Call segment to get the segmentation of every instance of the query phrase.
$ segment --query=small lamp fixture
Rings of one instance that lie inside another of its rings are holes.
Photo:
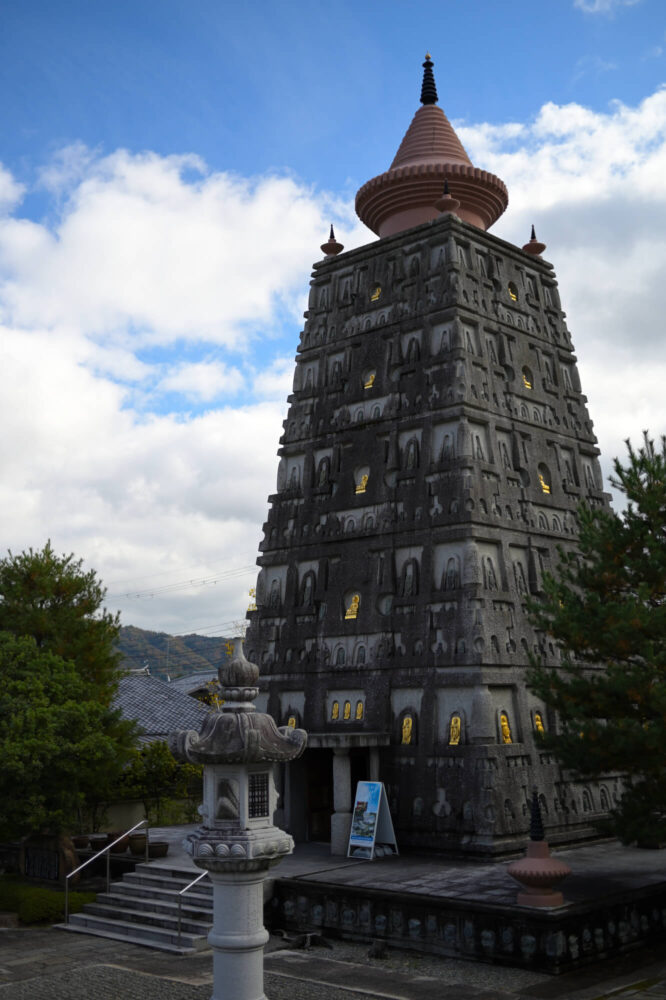
[[[331,225],[329,238],[327,242],[321,245],[320,249],[322,250],[326,258],[337,255],[344,249],[343,245],[336,240],[332,223]]]
[[[531,228],[531,237],[528,243],[524,244],[522,248],[525,252],[539,257],[546,249],[546,244],[538,241],[536,237],[534,224]]]

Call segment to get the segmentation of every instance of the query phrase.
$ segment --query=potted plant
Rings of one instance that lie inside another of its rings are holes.
[[[146,841],[146,832],[136,832],[128,835],[130,851],[133,855],[140,855],[145,853]]]
[[[149,841],[148,848],[150,858],[161,858],[167,856],[169,845],[168,841]]]

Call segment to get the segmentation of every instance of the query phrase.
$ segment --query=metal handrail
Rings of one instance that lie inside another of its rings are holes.
[[[141,826],[146,826],[145,861],[148,862],[149,858],[149,828],[147,819],[143,819],[138,823],[115,839],[112,843],[107,845],[102,849],[71,872],[65,876],[65,923],[67,924],[69,920],[69,903],[68,899],[69,887],[69,879],[106,852],[106,891],[109,892],[110,888],[110,852],[112,847]]]
[[[208,870],[205,870],[189,883],[186,887],[179,891],[178,898],[178,920],[177,924],[178,934],[178,945],[181,941],[181,928],[182,896],[206,876],[209,874]]]

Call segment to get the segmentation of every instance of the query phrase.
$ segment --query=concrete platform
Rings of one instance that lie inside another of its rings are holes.
[[[551,909],[535,909],[516,905],[517,886],[506,871],[507,862],[485,862],[412,855],[363,861],[330,856],[329,844],[302,844],[274,870],[272,897],[265,910],[268,928],[292,931],[316,930],[326,936],[363,943],[382,938],[391,947],[559,974],[645,945],[656,947],[666,942],[666,852],[624,847],[616,842],[605,842],[552,852],[570,866],[573,872],[561,885],[566,905]],[[156,830],[154,835],[170,841],[169,863],[197,871],[180,843],[193,826]]]
[[[547,909],[516,905],[517,886],[506,872],[506,862],[484,863],[413,856],[383,858],[372,862],[330,858],[324,845],[303,845],[277,870],[271,902],[266,911],[271,929],[310,930],[355,941],[385,940],[387,945],[446,956],[560,973],[622,953],[643,944],[654,946],[666,940],[666,852],[653,852],[606,843],[555,852],[573,871],[562,885],[565,905]]]

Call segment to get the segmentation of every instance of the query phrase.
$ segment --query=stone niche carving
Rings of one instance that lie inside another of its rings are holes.
[[[472,456],[475,461],[490,462],[492,459],[488,429],[487,425],[469,421],[469,430]]]
[[[436,463],[446,463],[454,460],[460,453],[459,431],[460,425],[458,421],[443,422],[433,425],[431,440],[431,462]]]
[[[452,542],[434,546],[432,556],[433,577],[432,582],[433,588],[437,590],[453,591],[459,588],[462,582],[462,568],[465,555],[465,542]]]

